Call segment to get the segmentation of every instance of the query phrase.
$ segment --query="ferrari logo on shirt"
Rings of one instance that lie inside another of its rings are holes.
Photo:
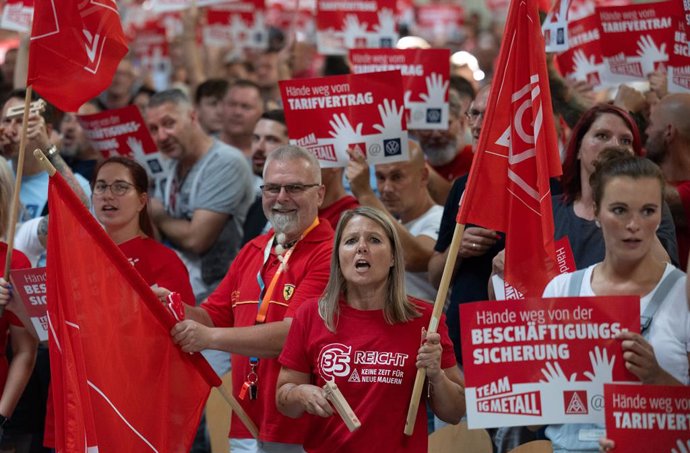
[[[291,298],[294,293],[295,289],[295,285],[291,284],[285,284],[283,290],[283,297],[285,301],[287,301]]]

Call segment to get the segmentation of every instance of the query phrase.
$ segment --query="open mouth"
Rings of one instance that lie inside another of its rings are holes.
[[[365,260],[357,260],[355,263],[355,268],[358,270],[365,270],[370,268],[372,266]]]
[[[115,207],[110,205],[106,205],[101,208],[102,211],[116,211],[119,209]]]

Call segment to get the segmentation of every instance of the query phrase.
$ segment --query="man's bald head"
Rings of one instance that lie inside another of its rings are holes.
[[[647,139],[645,146],[648,157],[659,165],[668,158],[670,153],[677,152],[687,152],[687,148],[690,143],[690,93],[674,93],[666,96],[658,103],[652,107],[646,131]]]

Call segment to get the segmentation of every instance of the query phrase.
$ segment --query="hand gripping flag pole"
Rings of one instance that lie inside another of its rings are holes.
[[[465,226],[459,223],[456,223],[451,243],[448,250],[448,254],[437,295],[434,304],[428,328],[426,333],[436,333],[438,329],[439,324],[447,296],[451,278],[452,278],[459,249],[461,244]],[[426,378],[426,368],[418,368],[416,375],[412,394],[408,408],[407,416],[404,431],[405,435],[411,436],[413,433],[424,382]]]

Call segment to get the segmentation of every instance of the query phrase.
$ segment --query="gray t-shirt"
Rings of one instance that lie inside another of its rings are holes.
[[[250,167],[240,151],[215,139],[210,149],[191,169],[181,181],[177,180],[177,161],[173,161],[167,178],[159,184],[156,196],[162,200],[168,214],[173,217],[190,220],[197,208],[230,215],[216,242],[202,256],[175,248],[189,269],[191,283],[198,302],[210,294],[224,276],[240,248],[242,236],[242,227],[248,210],[254,198]]]

